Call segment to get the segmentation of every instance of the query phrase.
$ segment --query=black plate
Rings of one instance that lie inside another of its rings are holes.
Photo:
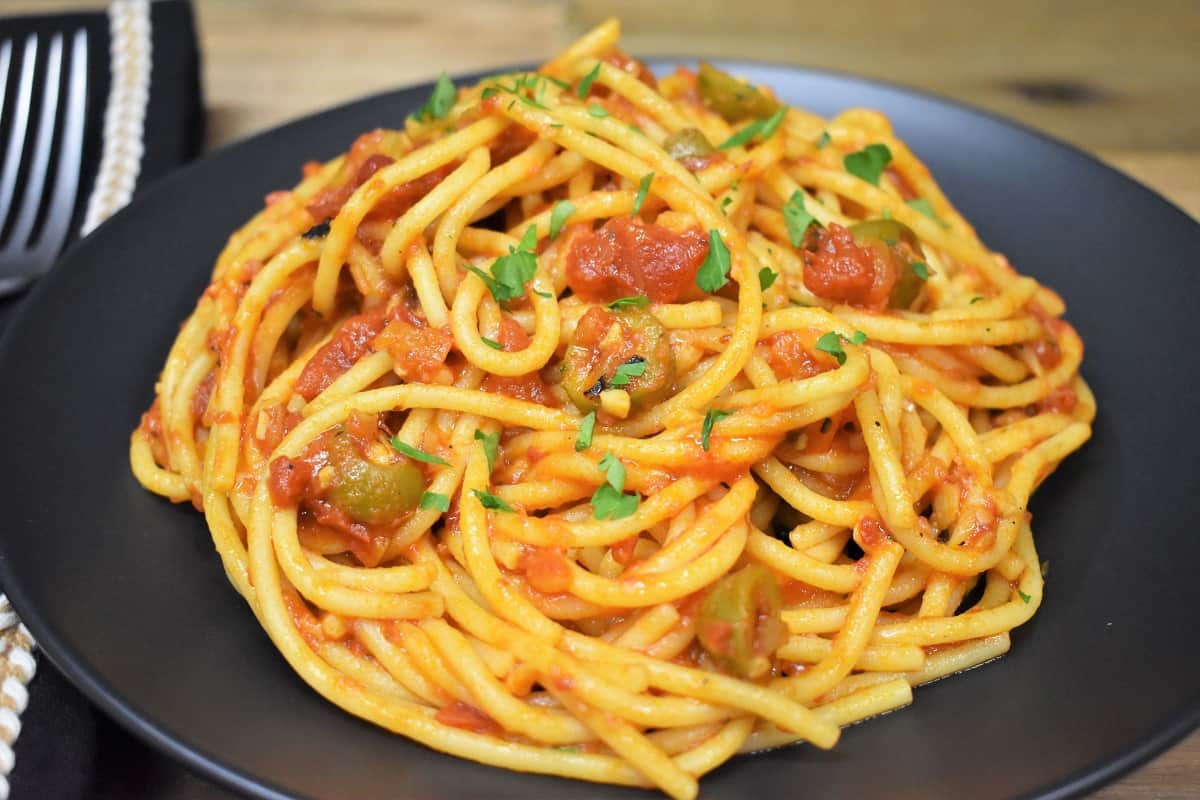
[[[1200,502],[1198,378],[1193,349],[1200,284],[1200,226],[1154,194],[1077,151],[986,114],[896,87],[789,67],[741,63],[736,70],[776,88],[786,101],[827,114],[854,104],[882,109],[986,240],[1024,271],[1062,292],[1088,349],[1083,369],[1101,403],[1094,438],[1040,489],[1033,504],[1037,542],[1050,567],[1044,608],[1015,635],[1013,653],[1000,661],[919,691],[909,708],[850,730],[830,754],[803,747],[735,759],[702,782],[703,797],[790,796],[799,786],[837,797],[1060,797],[1096,786],[1144,761],[1193,729],[1200,718],[1195,612],[1200,606]],[[237,144],[167,179],[76,247],[42,283],[0,346],[0,415],[7,431],[0,479],[4,500],[0,581],[53,663],[102,708],[151,743],[231,787],[262,796],[447,798],[608,797],[617,789],[507,772],[435,753],[345,714],[308,689],[279,656],[224,577],[200,515],[142,491],[128,471],[126,448],[172,340],[205,284],[212,261],[228,234],[260,207],[266,192],[295,184],[302,162],[339,153],[362,131],[399,122],[428,95],[424,86],[358,101]]]

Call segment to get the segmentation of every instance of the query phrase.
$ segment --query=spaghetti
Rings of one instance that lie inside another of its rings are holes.
[[[1035,487],[1089,436],[1096,403],[1078,372],[1083,349],[1058,297],[984,246],[881,114],[853,109],[824,121],[705,64],[658,79],[616,47],[619,25],[609,20],[541,68],[456,89],[445,76],[403,130],[371,131],[333,162],[307,165],[298,187],[268,196],[266,207],[228,240],[205,292],[171,348],[152,407],[132,436],[131,466],[147,489],[202,509],[228,576],[290,665],[318,692],[347,711],[441,751],[506,768],[661,789],[673,797],[695,797],[698,777],[738,753],[801,741],[832,748],[842,726],[908,704],[912,687],[1000,656],[1042,602],[1043,580],[1026,505]]]

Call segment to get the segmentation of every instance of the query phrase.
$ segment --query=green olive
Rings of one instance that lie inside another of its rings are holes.
[[[621,388],[629,393],[632,407],[644,407],[660,401],[672,390],[674,379],[674,361],[665,327],[650,311],[634,308],[615,310],[595,306],[581,318],[569,343],[563,362],[563,388],[571,400],[581,412],[595,411],[599,406],[600,393],[609,388]],[[619,326],[614,334],[613,325]]]
[[[333,434],[329,448],[330,464],[334,470],[333,479],[326,496],[331,503],[357,521],[365,523],[378,523],[390,521],[417,507],[424,485],[424,478],[420,468],[407,459],[388,464],[379,464],[361,455],[350,434],[340,431]]]
[[[669,135],[663,142],[663,147],[672,158],[679,160],[687,158],[711,155],[715,150],[713,146],[699,129],[692,127],[687,127]]]
[[[883,258],[890,260],[898,277],[889,299],[889,307],[906,309],[911,308],[926,283],[913,266],[915,262],[923,262],[924,256],[918,237],[909,227],[900,222],[890,219],[875,219],[851,225],[850,231],[857,244],[874,248]]]
[[[750,564],[720,579],[709,592],[699,609],[696,632],[699,643],[723,670],[744,678],[759,678],[770,670],[772,653],[786,640],[787,632],[781,617],[782,602],[778,583],[769,569],[761,564]]]
[[[749,118],[760,119],[769,117],[781,108],[779,104],[753,86],[738,80],[731,75],[702,60],[699,65],[698,77],[700,93],[709,107],[727,121],[733,123]]]

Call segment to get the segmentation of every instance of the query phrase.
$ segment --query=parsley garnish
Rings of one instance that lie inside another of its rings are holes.
[[[703,450],[708,451],[710,447],[710,438],[713,426],[721,420],[731,415],[734,411],[730,411],[715,409],[709,409],[706,413],[702,424],[701,435],[701,441]]]
[[[597,489],[592,498],[595,519],[618,520],[629,516],[636,512],[641,498],[636,494],[624,494],[626,471],[622,463],[610,452],[606,452],[599,462],[599,469],[606,475],[606,482]]]
[[[1025,604],[1029,604],[1032,600],[1032,596],[1019,589],[1018,588],[1018,593],[1020,597]]]
[[[644,374],[647,368],[646,362],[638,356],[636,356],[628,362],[617,367],[609,385],[616,387],[622,387],[628,385],[631,378],[640,376]]]
[[[865,181],[877,186],[884,171],[892,159],[892,154],[886,144],[869,144],[862,150],[846,155],[843,160],[844,167],[848,172]]]
[[[457,91],[447,73],[443,71],[436,82],[429,99],[413,116],[419,121],[444,118],[449,112],[457,97]]]
[[[790,241],[793,247],[799,247],[802,243],[808,227],[818,221],[805,208],[803,191],[796,190],[783,208],[783,213]]]
[[[569,200],[560,200],[553,208],[551,213],[549,233],[549,238],[554,239],[558,236],[567,221],[576,209],[575,205]]]
[[[490,338],[481,336],[481,339],[484,344],[489,347],[496,350],[503,351],[504,347],[501,343]]]
[[[583,77],[576,91],[577,96],[582,100],[586,97],[593,83],[599,75],[601,67],[600,61]]]
[[[725,196],[722,200],[720,204],[720,209],[722,213],[727,215],[727,210],[728,206],[732,204],[733,200],[732,196]]]
[[[938,217],[934,211],[929,200],[925,198],[915,198],[906,202],[908,205],[936,222],[944,228],[948,228],[950,225]]]
[[[817,341],[816,346],[817,350],[827,353],[835,358],[839,366],[844,365],[846,358],[846,354],[842,346],[842,342],[847,342],[857,345],[863,345],[867,340],[867,335],[861,331],[857,331],[849,338],[837,332],[829,332],[821,336]]]
[[[448,511],[450,506],[450,498],[443,494],[427,491],[422,494],[420,501],[420,508],[430,510],[437,510],[444,513]]]
[[[753,122],[749,124],[723,142],[718,145],[718,149],[726,149],[746,144],[757,137],[763,140],[770,138],[776,131],[785,119],[788,108],[785,106],[776,111],[771,117]]]
[[[500,302],[522,297],[525,292],[525,285],[536,273],[537,263],[534,251],[537,241],[536,228],[530,225],[517,248],[509,247],[509,255],[498,258],[492,265],[490,276],[472,265],[464,264],[465,268],[475,274],[484,282],[495,299]]]
[[[489,86],[484,89],[481,96],[484,101],[494,96],[500,92],[499,88],[495,86]]]
[[[498,496],[482,490],[472,490],[472,494],[474,494],[484,508],[489,509],[510,512],[514,512],[514,508]]]
[[[759,275],[758,275],[761,288],[765,291],[771,287],[779,276],[779,273],[776,272],[767,267],[760,268]]]
[[[477,429],[474,434],[474,439],[482,442],[485,453],[488,463],[489,473],[493,468],[498,455],[499,441],[500,436],[499,433],[487,434],[482,431]]]
[[[399,437],[393,437],[391,440],[392,447],[402,454],[414,460],[426,463],[444,466],[450,466],[450,463],[439,457],[430,454],[411,446],[399,439]]]
[[[975,295],[977,296],[972,297],[969,302],[969,306],[986,299],[982,296]]]
[[[590,116],[598,118],[603,118],[609,116],[609,112],[597,104],[592,104],[587,111]]]
[[[593,411],[587,414],[581,421],[575,443],[575,450],[579,452],[591,446],[596,422],[596,413]]]
[[[828,131],[824,131],[818,141],[816,145],[817,149],[822,149],[829,144],[831,139],[830,135]]]
[[[923,262],[912,262],[910,265],[914,273],[922,280],[926,281],[929,279],[931,272],[927,264]]]
[[[642,294],[631,296],[623,297],[613,301],[608,304],[608,308],[615,310],[627,308],[644,308],[650,306],[650,300],[646,295]]]
[[[640,211],[649,191],[651,185],[655,174],[653,171],[640,178],[639,185],[632,211],[632,215],[637,215]]]
[[[708,252],[703,262],[697,271],[696,282],[700,289],[709,293],[716,292],[727,284],[730,267],[730,253],[719,232],[714,229],[709,232],[710,244]]]

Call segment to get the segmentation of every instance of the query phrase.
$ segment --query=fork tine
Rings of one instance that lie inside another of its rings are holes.
[[[31,103],[37,51],[37,37],[32,33],[26,40],[23,53],[20,79],[14,110],[15,114],[3,162],[3,172],[0,176],[0,218],[7,219],[13,208],[12,202],[26,134]]]
[[[9,238],[9,247],[19,247],[28,242],[42,201],[46,176],[50,164],[61,85],[63,38],[61,34],[56,33],[50,40],[43,83],[43,98],[40,117],[18,218]]]
[[[58,150],[58,162],[54,186],[49,201],[47,216],[38,239],[37,252],[45,256],[43,271],[53,264],[53,257],[62,246],[67,234],[67,229],[74,215],[75,200],[80,178],[84,131],[87,79],[87,40],[85,28],[75,31],[72,41],[69,80],[67,87],[62,132]]]

